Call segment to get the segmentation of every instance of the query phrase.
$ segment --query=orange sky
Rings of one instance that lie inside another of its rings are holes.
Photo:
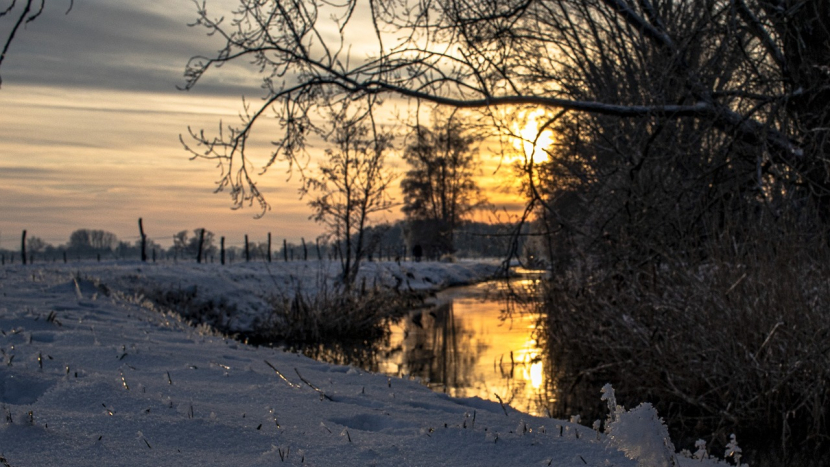
[[[273,208],[263,219],[255,220],[256,206],[233,212],[229,195],[212,193],[219,172],[209,161],[191,161],[177,139],[189,126],[214,130],[221,121],[236,122],[243,93],[251,100],[260,96],[259,81],[242,67],[231,66],[209,76],[192,92],[180,92],[174,86],[183,84],[182,72],[189,56],[218,48],[216,41],[185,25],[196,17],[190,0],[126,2],[116,4],[102,0],[78,1],[68,16],[59,2],[48,3],[46,13],[20,33],[0,71],[3,79],[0,101],[0,248],[16,248],[22,229],[55,245],[67,242],[70,233],[77,228],[105,229],[130,242],[138,238],[137,219],[142,216],[148,237],[166,246],[177,231],[204,227],[228,238],[228,244],[241,244],[246,233],[259,242],[269,233],[293,241],[315,238],[322,228],[308,219],[307,201],[298,199],[298,179],[287,182],[283,167],[275,167],[258,182]],[[494,204],[514,206],[521,201],[496,189],[513,175],[504,167],[494,178],[491,174],[497,162],[484,153],[480,185]],[[267,152],[268,136],[263,135],[255,142]],[[0,20],[0,35],[9,29],[9,21]],[[400,218],[399,211],[386,214],[387,221]],[[233,1],[221,0],[207,3],[233,5]],[[402,169],[399,159],[390,162]]]

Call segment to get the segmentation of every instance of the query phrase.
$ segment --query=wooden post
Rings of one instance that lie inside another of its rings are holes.
[[[142,218],[139,218],[138,223],[140,232],[141,244],[141,259],[142,263],[147,261],[146,246],[146,236],[143,227],[143,222]]]
[[[267,256],[267,260],[269,263],[272,262],[272,235],[269,231],[268,235]]]
[[[152,251],[152,262],[155,263],[156,261],[156,248],[154,247]]]
[[[225,265],[225,237],[223,236],[220,241],[220,259],[221,265]]]
[[[100,262],[101,257],[99,252],[97,255],[97,262]]]
[[[303,239],[305,238],[301,238],[304,255],[303,256],[303,260],[306,261],[308,260],[308,252],[305,240]]]
[[[63,261],[65,265],[67,262],[67,254],[65,250],[63,252]]]
[[[249,262],[250,260],[250,256],[249,245],[248,236],[246,233],[245,238],[245,258],[246,262]]]
[[[204,243],[205,230],[203,227],[200,232],[200,236],[198,246],[197,259],[197,263],[201,264],[202,260],[203,247]]]
[[[283,244],[283,254],[285,262],[288,262],[288,254],[287,243],[286,239],[284,239]]]
[[[22,264],[25,265],[27,264],[26,251],[26,241],[27,231],[23,229],[22,234],[21,246],[22,258]]]
[[[315,242],[318,259],[318,260],[322,260],[321,252],[319,242],[319,238],[317,238]]]

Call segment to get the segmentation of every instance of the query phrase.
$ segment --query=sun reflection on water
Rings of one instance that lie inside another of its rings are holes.
[[[496,401],[496,395],[516,409],[537,415],[546,415],[546,406],[551,397],[551,385],[546,374],[540,346],[536,338],[538,316],[510,306],[499,293],[492,293],[494,286],[504,288],[503,283],[458,288],[440,293],[438,297],[439,304],[432,310],[414,313],[410,318],[392,328],[387,357],[379,366],[379,371],[393,375],[418,378],[434,390],[444,392],[455,397],[476,397]],[[516,279],[509,285],[525,294],[536,282],[531,279]]]

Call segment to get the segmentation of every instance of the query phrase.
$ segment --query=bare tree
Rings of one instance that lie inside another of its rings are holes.
[[[111,251],[118,245],[118,239],[116,235],[110,232],[102,230],[79,229],[71,233],[68,246],[72,249],[85,250],[104,250]]]
[[[237,205],[256,201],[268,208],[251,175],[253,165],[245,145],[258,119],[273,110],[284,131],[262,166],[267,168],[280,159],[296,162],[309,134],[313,133],[315,111],[336,101],[391,94],[447,106],[479,109],[495,123],[505,123],[497,110],[500,106],[546,108],[613,117],[616,121],[689,120],[702,123],[702,129],[760,154],[761,172],[770,173],[773,164],[798,173],[821,201],[828,195],[824,161],[830,93],[827,67],[828,7],[827,2],[788,0],[515,0],[496,1],[438,0],[398,2],[348,0],[338,4],[299,1],[290,3],[241,0],[232,21],[221,22],[200,5],[198,24],[227,40],[226,46],[213,57],[194,57],[187,66],[187,88],[192,88],[209,69],[230,61],[246,60],[255,63],[263,77],[264,98],[261,105],[246,108],[242,123],[213,138],[195,131],[196,154],[218,160],[223,168],[221,187],[229,187]],[[582,93],[590,71],[601,68],[609,79],[633,82],[630,57],[663,64],[646,71],[662,86],[621,95]],[[368,17],[375,38],[360,36],[361,50],[371,50],[371,55],[352,57],[346,33],[357,28],[349,23]],[[729,69],[713,80],[712,69]],[[339,28],[340,37],[332,39],[331,28]],[[668,20],[682,16],[684,23]]]
[[[27,251],[30,253],[36,253],[38,254],[44,251],[49,245],[43,240],[40,237],[32,236],[27,238]]]
[[[193,230],[193,237],[190,238],[188,230],[183,230],[174,235],[172,248],[176,256],[198,258],[200,239],[202,240],[202,245],[201,252],[203,257],[214,255],[217,251],[215,244],[215,234],[203,228],[197,228]],[[201,235],[204,230],[204,236]]]
[[[362,260],[366,257],[370,239],[365,238],[371,215],[392,208],[392,202],[387,191],[394,178],[384,167],[385,156],[391,147],[392,138],[390,134],[382,133],[375,125],[365,122],[359,117],[349,116],[345,107],[331,120],[336,123],[330,138],[333,148],[326,151],[326,159],[319,165],[319,176],[308,175],[305,180],[303,195],[315,192],[316,196],[308,203],[315,211],[313,218],[326,226],[330,241],[335,243],[341,265],[341,276],[343,284],[349,289],[355,282]]]
[[[427,229],[415,229],[430,231],[429,238],[418,240],[427,242],[437,255],[454,252],[454,233],[459,224],[478,204],[478,190],[473,177],[477,166],[473,151],[477,138],[456,119],[450,117],[443,122],[444,116],[436,113],[432,129],[418,125],[410,132],[411,141],[404,151],[403,157],[409,167],[401,183],[404,199],[403,210],[410,224],[424,223]]]

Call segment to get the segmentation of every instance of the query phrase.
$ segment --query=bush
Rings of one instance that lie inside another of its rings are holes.
[[[548,317],[548,345],[552,349],[553,367],[562,369],[558,387],[571,389],[599,382],[612,381],[620,399],[630,404],[650,400],[666,417],[676,441],[687,443],[701,437],[715,441],[715,445],[725,446],[733,432],[740,437],[780,447],[778,454],[792,462],[793,449],[820,464],[818,452],[826,452],[827,432],[826,419],[830,389],[830,255],[825,241],[806,242],[793,238],[777,238],[710,250],[698,265],[667,261],[657,266],[584,268],[559,274],[546,284],[542,306]],[[561,401],[568,401],[569,394],[562,394]]]

